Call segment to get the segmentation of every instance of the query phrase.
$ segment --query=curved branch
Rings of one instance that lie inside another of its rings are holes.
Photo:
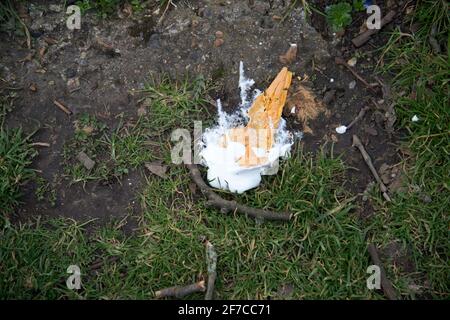
[[[202,194],[208,198],[207,205],[219,209],[223,213],[235,212],[239,212],[245,214],[250,217],[255,218],[270,220],[274,220],[289,221],[292,217],[292,213],[284,212],[276,212],[262,209],[254,208],[239,204],[235,201],[226,200],[221,197],[212,190],[204,181],[198,168],[195,164],[187,164],[187,166],[190,171],[191,176],[196,185],[200,188]]]

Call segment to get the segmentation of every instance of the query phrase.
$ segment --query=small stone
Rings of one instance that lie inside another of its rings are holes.
[[[191,22],[191,26],[194,28],[196,28],[199,24],[199,20],[195,19],[194,18]]]
[[[156,49],[161,47],[161,38],[159,34],[155,33],[151,35],[148,42],[148,45],[147,45],[149,48]]]
[[[65,74],[67,78],[72,78],[76,76],[77,72],[76,70],[72,68],[68,68],[67,70],[66,68]]]
[[[146,163],[145,166],[150,172],[164,179],[168,177],[167,176],[166,172],[168,167],[166,165],[162,165],[162,164],[160,161],[156,161],[151,163]]]
[[[36,92],[37,91],[37,87],[35,83],[31,83],[30,87],[29,88],[32,92]]]
[[[67,82],[67,88],[70,93],[75,91],[79,89],[80,87],[80,82],[78,77],[74,78],[70,78]]]
[[[356,81],[354,80],[350,82],[349,85],[349,89],[352,90],[356,87]]]
[[[214,46],[216,47],[219,47],[223,45],[224,41],[223,39],[219,38],[220,39],[216,39],[214,42]]]
[[[90,170],[94,167],[95,163],[95,161],[91,160],[85,152],[81,151],[80,151],[77,156],[77,158],[83,165],[86,169]]]

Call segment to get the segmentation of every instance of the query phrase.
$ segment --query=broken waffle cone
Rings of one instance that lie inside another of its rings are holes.
[[[279,73],[268,88],[256,98],[249,110],[248,113],[250,119],[246,127],[236,128],[230,129],[227,136],[231,141],[240,143],[245,146],[245,155],[237,160],[240,166],[245,167],[250,167],[264,164],[268,162],[267,154],[273,144],[275,131],[278,127],[283,109],[286,102],[288,90],[292,80],[292,74],[285,66]],[[228,144],[225,138],[224,145]]]

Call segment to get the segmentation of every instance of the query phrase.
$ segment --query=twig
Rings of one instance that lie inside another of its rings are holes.
[[[217,277],[216,267],[217,263],[217,254],[213,245],[208,241],[206,241],[206,259],[207,263],[208,277],[207,288],[205,296],[205,300],[212,300],[214,291],[216,277]]]
[[[120,50],[113,47],[112,45],[97,37],[95,43],[94,42],[94,47],[103,52],[112,56],[119,55],[120,55]]]
[[[374,264],[378,266],[380,268],[381,284],[384,293],[387,298],[391,300],[398,300],[397,295],[391,283],[387,277],[386,274],[385,270],[383,267],[376,248],[374,244],[373,245],[372,243],[368,245],[368,251]]]
[[[200,292],[204,292],[206,288],[205,287],[205,280],[204,282],[203,280],[196,283],[190,285],[184,286],[175,286],[168,288],[163,289],[155,292],[155,297],[157,298],[172,297],[180,298],[192,293]]]
[[[161,16],[158,20],[157,25],[160,25],[162,22],[168,9],[171,4],[175,6],[172,1],[173,0],[167,0],[167,4]]]
[[[35,142],[30,144],[32,145],[30,146],[35,146],[46,147],[50,147],[50,144],[45,142]]]
[[[373,35],[379,32],[385,25],[391,23],[394,18],[396,14],[396,12],[392,10],[391,10],[382,18],[380,23],[382,28],[378,29],[369,29],[364,32],[353,39],[352,42],[353,43],[355,47],[359,47],[366,43],[370,38]]]
[[[358,121],[363,118],[365,114],[370,108],[370,106],[364,106],[366,107],[362,108],[358,114],[347,127],[347,131],[348,130]]]
[[[65,106],[60,102],[57,100],[55,100],[53,101],[55,105],[68,115],[72,115],[72,111]]]
[[[362,155],[366,163],[379,185],[385,199],[390,202],[391,200],[387,192],[388,190],[387,188],[382,181],[377,172],[373,164],[369,155],[366,151],[359,138],[355,135],[353,135],[353,142],[352,146],[358,148]]]
[[[120,258],[117,256],[113,256],[108,259],[106,259],[106,261],[102,259],[98,259],[94,261],[90,267],[90,271],[95,271],[101,268],[105,263],[105,262],[109,263],[113,263],[115,262]]]
[[[335,57],[335,63],[339,65],[341,65],[347,68],[354,76],[355,77],[368,88],[371,92],[375,94],[377,93],[376,90],[374,90],[372,85],[370,84],[361,76],[354,70],[354,68],[349,65],[348,65],[346,61],[339,57]]]
[[[226,200],[221,197],[214,192],[204,181],[198,168],[195,164],[188,164],[187,167],[189,168],[191,176],[193,180],[200,189],[201,191],[208,199],[207,206],[218,208],[223,213],[235,212],[239,212],[251,217],[256,218],[270,220],[274,220],[289,221],[292,217],[292,213],[282,212],[277,212],[249,207],[239,204],[235,201]]]
[[[429,37],[429,41],[431,48],[432,46],[433,51],[435,54],[439,54],[441,53],[441,49],[439,43],[435,37],[437,33],[437,28],[436,24],[433,24]]]

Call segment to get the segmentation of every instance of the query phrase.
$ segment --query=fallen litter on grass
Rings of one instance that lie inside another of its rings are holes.
[[[225,113],[222,109],[220,100],[217,100],[218,114],[218,123],[216,127],[206,129],[203,137],[201,155],[203,163],[208,169],[208,182],[212,187],[238,193],[242,193],[259,185],[261,181],[261,175],[273,174],[277,167],[279,158],[288,157],[293,141],[293,136],[285,127],[285,121],[281,116],[283,108],[287,98],[287,92],[290,86],[292,78],[292,74],[285,66],[280,72],[267,90],[263,94],[256,90],[252,93],[255,98],[249,108],[251,97],[249,93],[254,81],[245,77],[243,69],[243,64],[241,61],[240,68],[239,86],[241,95],[241,103],[238,110],[232,115]]]

